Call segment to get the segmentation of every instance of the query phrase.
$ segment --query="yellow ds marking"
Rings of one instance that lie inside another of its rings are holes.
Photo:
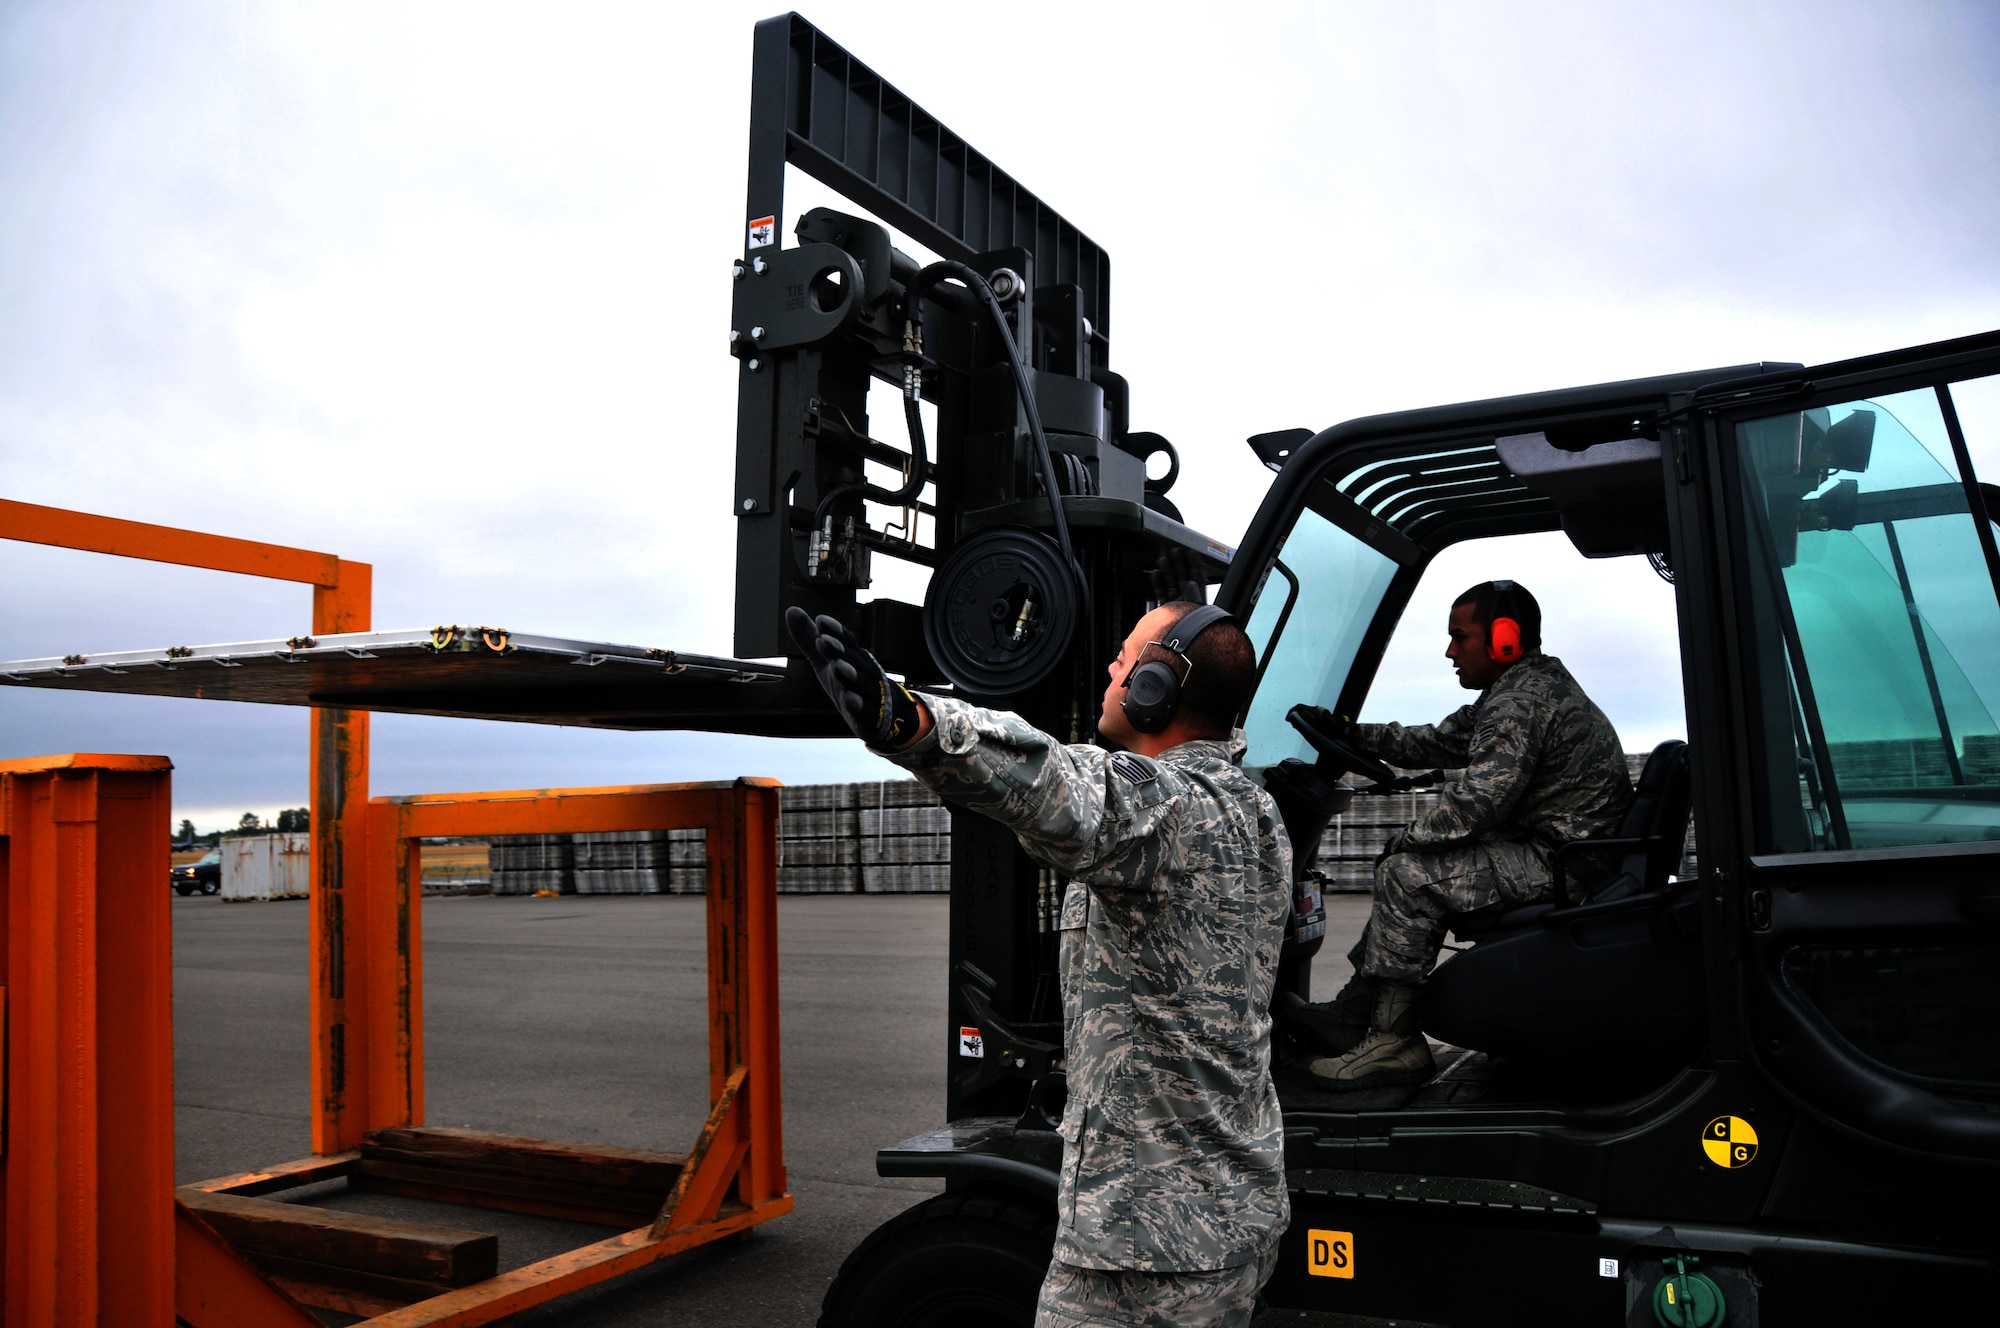
[[[1702,1143],[1704,1153],[1714,1164],[1727,1169],[1738,1169],[1748,1165],[1757,1156],[1758,1140],[1755,1130],[1747,1121],[1735,1116],[1723,1116],[1712,1120],[1704,1129]]]
[[[1354,1277],[1354,1241],[1352,1232],[1308,1229],[1307,1237],[1308,1273],[1315,1276],[1350,1279]]]

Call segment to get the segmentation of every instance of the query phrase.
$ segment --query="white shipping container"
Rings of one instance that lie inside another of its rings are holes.
[[[221,841],[221,899],[228,900],[292,898],[308,898],[311,879],[311,835],[300,831],[226,838]]]

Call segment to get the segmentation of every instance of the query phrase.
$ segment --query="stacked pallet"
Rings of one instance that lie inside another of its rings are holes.
[[[675,894],[705,894],[707,881],[706,832],[701,829],[677,829],[663,832],[667,848],[666,890]]]
[[[1974,783],[2000,783],[2000,735],[1966,735],[1962,741],[1961,767],[1968,781]]]
[[[869,893],[940,893],[949,891],[950,816],[938,797],[926,786],[912,779],[860,785],[858,820],[862,889]]]
[[[1312,866],[1326,877],[1325,890],[1338,893],[1367,892],[1372,889],[1374,862],[1389,836],[1435,804],[1436,794],[1428,790],[1375,796],[1356,796],[1344,814],[1334,817],[1323,834]]]
[[[581,832],[573,835],[575,892],[579,894],[654,894],[664,892],[668,853],[667,831],[639,831],[635,832]]]
[[[498,837],[490,841],[489,855],[493,895],[532,895],[540,893],[572,894],[576,892],[574,878],[574,848],[570,834]]]
[[[788,786],[781,788],[777,832],[778,850],[777,887],[780,893],[852,893],[856,889],[858,850],[856,840],[857,784]]]

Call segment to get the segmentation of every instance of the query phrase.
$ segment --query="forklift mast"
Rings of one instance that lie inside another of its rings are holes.
[[[799,659],[783,624],[790,606],[838,618],[909,684],[1011,710],[1067,741],[1092,741],[1108,661],[1136,617],[1164,601],[1204,600],[1234,551],[1186,527],[1166,494],[1179,468],[1171,443],[1130,430],[1127,383],[1110,368],[1110,261],[1102,249],[1050,206],[795,13],[755,27],[745,244],[735,268],[730,347],[738,363],[736,655]],[[1060,1039],[1054,919],[1063,884],[1031,862],[1001,825],[952,811],[949,1025],[940,1041],[949,1062],[947,1116],[1015,1114],[1052,1093]],[[795,219],[787,242],[784,194],[788,164],[832,188],[864,216],[815,207]],[[878,557],[930,569],[922,605],[868,595]],[[902,394],[901,419],[870,420],[870,385],[878,380]],[[943,260],[929,265],[900,251],[890,227]],[[1148,460],[1165,454],[1165,477],[1148,478]]]

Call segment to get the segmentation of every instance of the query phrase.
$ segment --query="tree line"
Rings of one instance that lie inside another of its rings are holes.
[[[234,827],[198,835],[191,819],[184,818],[180,823],[174,841],[179,846],[218,846],[222,839],[279,832],[305,832],[309,830],[309,808],[281,809],[271,821],[265,821],[252,812],[245,812]]]

